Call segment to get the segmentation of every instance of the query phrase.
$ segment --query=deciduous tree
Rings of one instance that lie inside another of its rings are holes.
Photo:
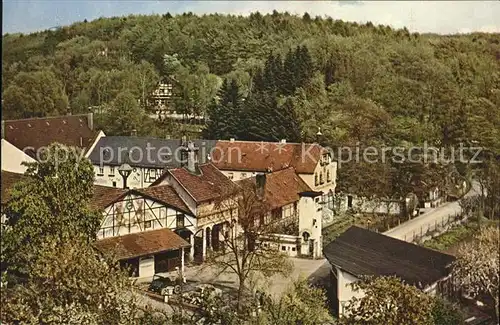
[[[488,227],[477,234],[472,242],[463,244],[458,251],[457,258],[453,265],[453,277],[464,291],[475,297],[479,295],[484,294],[492,298],[494,305],[496,316],[498,322],[499,316],[499,280],[500,276],[499,263],[499,229],[496,227]]]

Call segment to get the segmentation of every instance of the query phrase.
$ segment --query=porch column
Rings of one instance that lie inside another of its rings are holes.
[[[206,233],[206,229],[203,229],[202,234],[202,240],[203,238],[202,245],[202,261],[206,261],[205,260],[207,249],[207,242],[206,238],[207,234]]]
[[[184,247],[182,247],[181,250],[181,271],[180,269],[181,274],[181,278],[184,283],[185,281],[185,261],[184,257],[185,253],[184,251]]]
[[[191,244],[189,255],[191,261],[195,260],[194,259],[195,242],[195,234],[193,233],[190,237],[190,246]]]

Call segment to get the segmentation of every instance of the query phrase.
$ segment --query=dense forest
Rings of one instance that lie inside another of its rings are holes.
[[[102,115],[103,127],[111,134],[128,134],[135,128],[139,134],[161,136],[176,129],[172,124],[153,122],[144,117],[146,99],[159,80],[166,78],[174,82],[175,99],[172,104],[176,111],[210,116],[205,136],[215,138],[265,139],[270,140],[286,138],[290,141],[312,141],[320,127],[325,143],[332,145],[351,143],[420,144],[424,141],[434,144],[451,145],[468,138],[497,151],[500,147],[500,34],[477,34],[445,36],[412,34],[406,29],[396,30],[388,26],[352,23],[305,15],[301,17],[275,12],[266,16],[256,12],[247,17],[217,14],[198,16],[190,13],[104,18],[31,34],[7,34],[3,36],[2,92],[4,118],[10,118],[88,112],[89,108]]]

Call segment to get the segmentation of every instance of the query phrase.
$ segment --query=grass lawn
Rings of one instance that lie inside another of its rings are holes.
[[[471,240],[474,235],[479,231],[479,227],[477,221],[471,218],[466,223],[459,225],[453,227],[446,232],[436,237],[426,241],[422,245],[425,247],[453,254],[461,243]],[[481,222],[481,227],[486,227],[491,226],[498,223],[498,221],[492,221],[484,218]]]

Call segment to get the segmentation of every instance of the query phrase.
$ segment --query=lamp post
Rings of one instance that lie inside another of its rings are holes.
[[[118,171],[121,176],[122,176],[123,180],[123,187],[124,189],[128,189],[127,184],[127,179],[130,175],[133,169],[129,164],[125,163],[118,168]]]

